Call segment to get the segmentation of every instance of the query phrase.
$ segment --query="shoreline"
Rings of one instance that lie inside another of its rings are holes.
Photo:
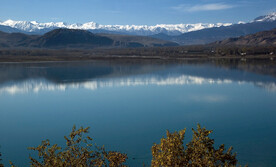
[[[196,55],[184,56],[140,56],[132,55],[134,56],[125,55],[127,56],[117,55],[113,55],[109,56],[0,56],[0,63],[21,63],[48,62],[74,62],[93,61],[97,60],[108,61],[112,60],[117,61],[122,61],[126,60],[128,61],[132,60],[137,61],[141,60],[141,61],[145,60],[168,61],[198,61],[227,60],[234,60],[243,62],[252,61],[276,61],[276,55],[258,55],[236,56],[231,55],[227,56],[212,56],[204,55],[206,56],[200,55],[201,56]]]
[[[244,62],[253,60],[256,61],[268,60],[272,61],[276,60],[276,46],[230,46],[196,45],[194,46],[163,47],[155,47],[133,48],[104,48],[84,49],[72,48],[54,49],[32,48],[12,48],[0,49],[0,62],[48,62],[71,61],[78,61],[101,60],[130,60],[175,61],[222,61],[235,60]]]

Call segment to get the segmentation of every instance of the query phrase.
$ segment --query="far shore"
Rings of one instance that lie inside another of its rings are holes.
[[[0,56],[0,63],[25,62],[57,62],[74,61],[107,60],[115,60],[113,61],[119,60],[117,61],[124,60],[145,60],[178,61],[197,61],[228,60],[235,60],[243,62],[252,61],[276,61],[276,56],[274,55],[258,55],[236,56],[231,55],[227,56],[190,56],[177,57],[167,56],[138,56],[132,55],[134,56],[126,55],[128,56],[118,55],[109,55],[105,56]]]
[[[245,62],[250,61],[276,61],[276,56],[274,47],[250,47],[246,48],[240,47],[229,47],[215,48],[203,46],[185,46],[181,47],[167,47],[139,48],[132,48],[110,49],[93,49],[89,50],[81,49],[20,49],[0,49],[0,62],[47,62],[70,61],[78,61],[101,60],[147,60],[172,61],[208,61],[212,60],[221,61],[219,60],[226,61],[232,60]]]

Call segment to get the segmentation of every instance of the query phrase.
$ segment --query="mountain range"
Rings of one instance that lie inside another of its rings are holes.
[[[79,29],[86,30],[90,31],[94,33],[114,33],[134,35],[141,35],[146,36],[160,33],[164,33],[168,35],[179,35],[183,33],[200,30],[202,29],[216,27],[233,25],[230,23],[220,23],[212,24],[208,23],[186,24],[160,24],[152,26],[144,25],[102,25],[94,22],[90,22],[82,24],[68,24],[63,22],[59,22],[55,23],[54,22],[44,23],[39,23],[35,21],[20,21],[6,20],[8,21],[0,22],[1,26],[6,26],[14,28],[18,30],[18,32],[22,32],[30,34],[43,34],[50,31],[54,29],[62,28],[71,29]],[[0,31],[4,31],[1,28],[0,28]]]
[[[118,47],[124,47],[135,46],[133,47],[144,46],[148,47],[155,46],[176,46],[177,44],[184,45],[192,45],[205,44],[223,40],[229,38],[235,38],[246,35],[269,30],[276,28],[276,12],[267,15],[258,17],[252,21],[247,23],[243,23],[241,22],[237,24],[228,23],[206,24],[201,23],[195,24],[161,24],[153,26],[141,25],[102,25],[92,22],[81,24],[68,24],[61,22],[39,23],[35,21],[27,22],[29,21],[18,21],[8,20],[0,23],[0,31],[3,31],[2,36],[4,39],[0,40],[2,47],[26,46],[26,42],[28,46],[46,47],[37,41],[47,39],[48,33],[57,29],[65,31],[66,28],[68,34],[69,30],[77,30],[70,32],[74,34],[82,32],[81,30],[85,30],[86,36],[89,39],[93,33],[93,40],[99,37],[103,38],[104,37],[113,41],[111,45]],[[4,31],[6,33],[15,33],[17,34],[7,34],[3,35]],[[77,36],[73,38],[69,40],[77,40]],[[89,41],[83,42],[92,45]],[[79,39],[81,44],[83,41]],[[21,35],[17,33],[23,33]],[[23,35],[28,34],[29,36]],[[88,32],[92,33],[88,34]]]
[[[265,31],[270,30],[276,28],[276,12],[265,16],[261,16],[256,18],[256,19],[251,22],[247,23],[234,24],[229,26],[225,26],[210,28],[208,28],[196,31],[181,34],[181,35],[174,36],[170,36],[164,33],[152,35],[151,37],[152,37],[165,40],[173,41],[178,43],[181,45],[185,45],[204,44],[211,43],[217,41],[223,40],[227,38],[230,38],[242,36],[255,33],[262,31]]]
[[[55,49],[66,48],[79,48],[88,49],[102,47],[112,48],[141,47],[166,46],[178,46],[177,43],[170,42],[162,40],[144,36],[127,36],[121,35],[99,34],[94,34],[89,31],[84,30],[68,29],[56,29],[41,35],[31,35],[20,33],[12,33],[0,32],[0,48],[51,48]]]
[[[104,25],[93,22],[89,22],[82,24],[76,23],[72,24],[68,24],[63,22],[56,22],[40,23],[36,21],[19,21],[7,20],[0,23],[0,31],[9,32],[21,32],[31,34],[43,34],[50,31],[54,29],[62,28],[71,29],[77,29],[88,30],[95,33],[99,32],[104,33],[115,33],[135,35],[152,35],[156,34],[163,33],[167,35],[179,35],[185,33],[206,29],[214,28],[219,27],[227,27],[233,25],[232,23],[207,23],[185,24],[158,24],[153,26],[143,25]],[[258,17],[250,23],[255,22],[271,22],[276,20],[276,12],[265,16]],[[243,24],[241,22],[237,24]]]

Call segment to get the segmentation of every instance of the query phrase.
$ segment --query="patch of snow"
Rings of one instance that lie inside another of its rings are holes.
[[[268,22],[275,21],[276,19],[276,12],[273,12],[273,13],[263,16],[258,17],[253,21],[258,22]]]

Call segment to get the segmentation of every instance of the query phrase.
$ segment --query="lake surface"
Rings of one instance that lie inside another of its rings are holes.
[[[251,166],[276,166],[276,79],[273,74],[269,75],[262,72],[256,72],[254,67],[245,65],[243,69],[239,66],[217,66],[207,63],[197,63],[189,64],[185,63],[119,62],[110,62],[92,61],[90,62],[30,63],[7,63],[0,64],[0,142],[3,161],[6,166],[11,159],[17,166],[28,166],[29,161],[28,154],[35,155],[32,151],[27,150],[27,147],[39,145],[42,140],[50,139],[51,143],[65,144],[63,136],[69,134],[73,125],[91,127],[89,134],[98,145],[104,145],[109,150],[114,150],[127,153],[129,158],[127,163],[131,166],[141,166],[143,162],[150,165],[151,155],[151,146],[155,143],[159,143],[161,137],[165,136],[166,130],[175,131],[187,128],[186,141],[190,140],[192,135],[191,128],[196,128],[197,123],[215,131],[211,136],[217,145],[225,143],[227,147],[233,146],[238,155],[239,162]],[[275,71],[275,66],[264,66],[263,71]]]

